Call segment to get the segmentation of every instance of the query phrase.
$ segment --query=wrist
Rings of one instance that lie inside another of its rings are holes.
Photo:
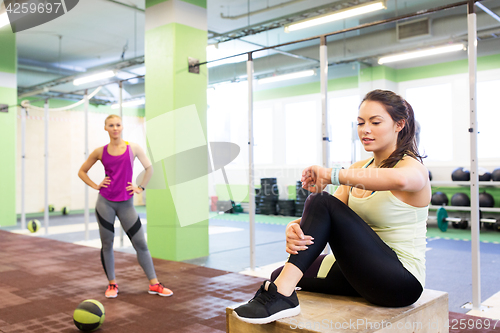
[[[344,169],[342,168],[344,167],[333,167],[331,170],[330,179],[332,184],[336,186],[341,185],[340,182],[340,170]]]
[[[138,185],[138,189],[139,188],[143,191],[145,191],[145,189],[142,185]]]

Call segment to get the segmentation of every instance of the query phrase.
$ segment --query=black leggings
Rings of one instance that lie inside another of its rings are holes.
[[[301,251],[296,255],[290,255],[288,262],[298,267],[305,274],[297,285],[304,290],[338,295],[361,296],[371,303],[382,306],[391,307],[399,307],[411,305],[419,298],[423,290],[421,284],[410,272],[405,269],[395,253],[357,214],[341,201],[326,192],[311,194],[306,201],[300,226],[305,235],[311,235],[314,239],[314,244],[308,245],[308,249]],[[319,256],[328,242],[336,260],[325,278],[317,278],[317,272],[324,255]],[[271,279],[274,281],[281,271],[282,267],[273,272]]]

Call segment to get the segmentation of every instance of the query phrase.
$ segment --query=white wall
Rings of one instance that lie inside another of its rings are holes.
[[[84,190],[85,184],[77,175],[80,168],[84,161],[84,113],[80,111],[51,111],[49,115],[49,204],[54,205],[56,211],[60,211],[64,205],[72,210],[79,210],[84,208]],[[29,111],[29,115],[26,120],[26,158],[25,209],[27,213],[43,212],[45,196],[44,145],[44,126],[43,111]],[[108,133],[104,131],[104,121],[108,114],[94,113],[89,113],[89,153],[100,146],[110,143]],[[124,140],[139,143],[145,150],[145,125],[144,118],[124,116]],[[21,112],[19,108],[18,113],[17,144],[18,148],[17,161],[17,171],[16,212],[21,213]],[[96,183],[100,183],[104,177],[104,169],[101,163],[97,162],[89,171],[89,176]],[[89,188],[89,202],[90,208],[94,208],[98,192]],[[134,180],[143,168],[137,159],[134,166]],[[142,196],[136,195],[134,199],[134,204],[142,204]]]

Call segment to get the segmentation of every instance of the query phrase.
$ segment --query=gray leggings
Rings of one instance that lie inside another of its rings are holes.
[[[137,258],[146,275],[149,280],[156,278],[153,262],[149,251],[140,219],[133,205],[133,197],[126,201],[116,202],[110,201],[106,199],[99,194],[96,204],[96,217],[98,221],[100,235],[102,247],[101,252],[101,261],[108,280],[115,280],[113,244],[114,240],[114,226],[115,216],[118,216],[123,229],[131,241],[137,253]]]

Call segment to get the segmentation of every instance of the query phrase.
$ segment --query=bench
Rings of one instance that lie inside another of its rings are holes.
[[[299,332],[309,333],[316,332],[357,332],[397,333],[406,332],[431,332],[448,333],[448,293],[426,289],[417,302],[410,306],[399,308],[388,308],[376,306],[366,302],[363,298],[328,295],[324,294],[299,291],[298,296],[301,307],[301,312],[298,316],[287,318],[263,325],[250,324],[240,320],[233,315],[233,309],[242,304],[236,304],[226,308],[226,333],[247,333],[274,332],[272,333]]]

